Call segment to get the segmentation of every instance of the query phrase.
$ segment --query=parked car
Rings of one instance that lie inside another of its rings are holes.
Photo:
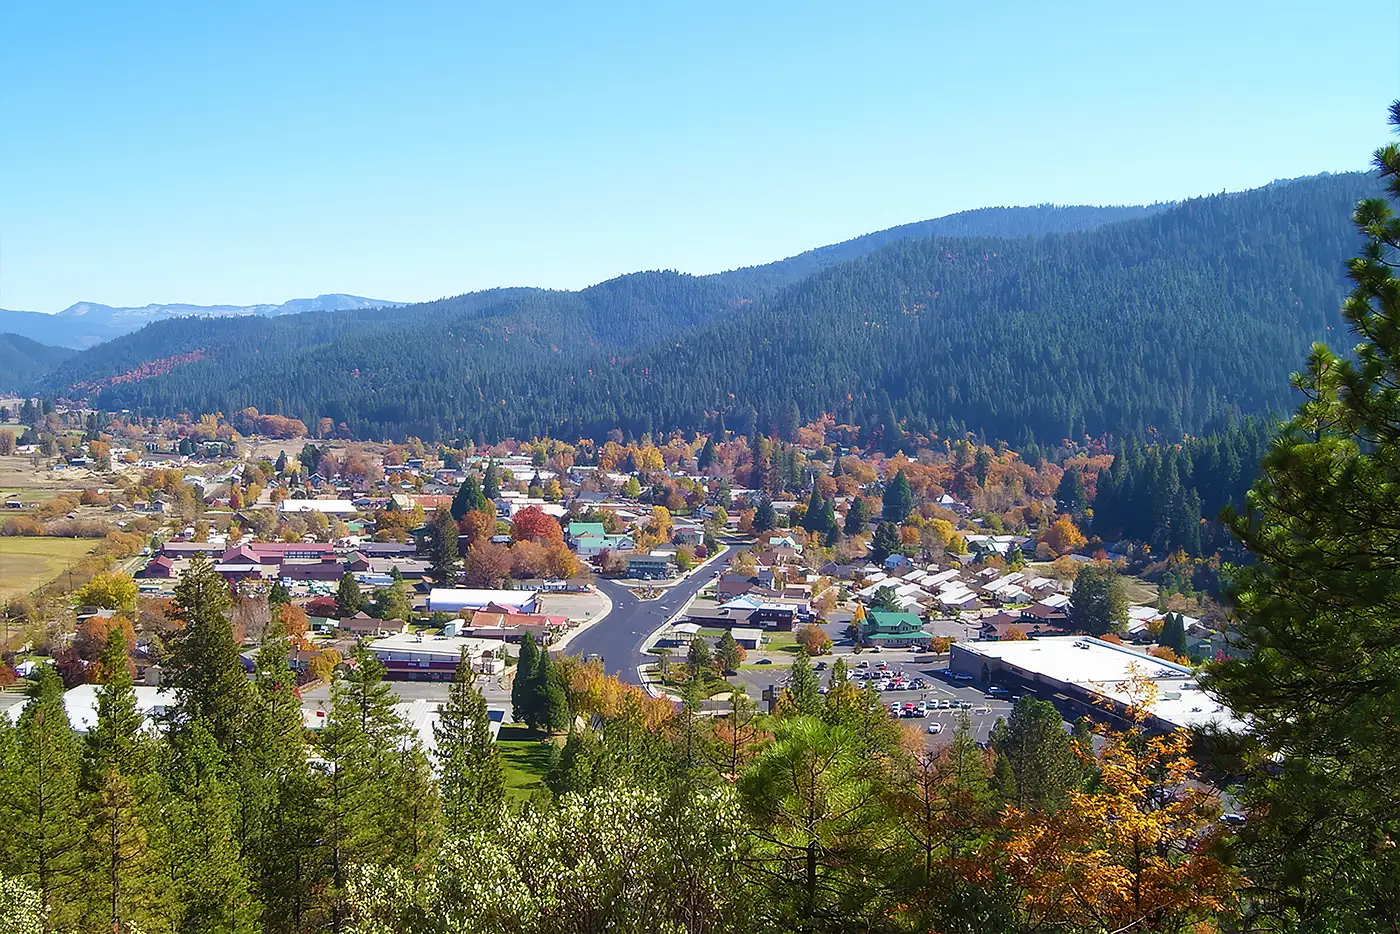
[[[1006,688],[998,686],[993,686],[987,689],[986,694],[990,697],[1000,698],[1009,696],[1009,692]]]
[[[927,703],[921,701],[916,705],[916,709],[920,717],[927,716],[929,709]]]
[[[933,721],[927,727],[927,733],[929,734],[936,735],[941,733],[943,729],[943,724],[937,721]]]
[[[760,665],[767,665],[772,664],[772,660],[769,658],[761,658],[754,663]]]
[[[1220,822],[1233,826],[1240,826],[1246,824],[1247,820],[1245,816],[1237,813],[1226,813],[1221,815]]]
[[[828,666],[825,661],[818,661],[814,667],[814,671],[822,671],[826,670]]]
[[[952,676],[953,680],[961,682],[968,682],[973,680],[972,676],[969,674],[961,672],[955,672]]]

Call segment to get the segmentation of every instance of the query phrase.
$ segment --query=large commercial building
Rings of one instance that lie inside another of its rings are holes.
[[[1028,690],[1042,698],[1084,713],[1091,708],[1104,709],[1103,698],[1120,707],[1129,699],[1129,682],[1136,678],[1150,680],[1156,687],[1157,698],[1150,706],[1151,726],[1164,730],[1213,726],[1226,730],[1241,730],[1244,725],[1212,697],[1201,690],[1191,668],[1149,656],[1120,645],[1085,636],[1051,636],[1027,640],[954,643],[951,650],[950,669],[971,676],[975,682]]]
[[[534,613],[536,606],[537,593],[532,590],[434,588],[429,592],[428,611],[456,614],[464,610],[482,610],[492,606],[510,608],[526,613]]]

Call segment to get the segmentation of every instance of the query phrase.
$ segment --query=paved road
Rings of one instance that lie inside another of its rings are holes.
[[[674,614],[706,584],[712,580],[714,572],[722,566],[727,558],[722,557],[687,577],[682,583],[666,591],[656,600],[640,600],[626,587],[608,579],[596,579],[594,584],[612,600],[613,608],[607,617],[581,632],[568,643],[567,652],[573,655],[599,654],[607,672],[616,674],[627,683],[640,684],[636,668],[649,658],[640,651],[645,639],[667,619]]]

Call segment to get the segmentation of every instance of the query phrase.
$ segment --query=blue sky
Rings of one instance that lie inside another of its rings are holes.
[[[415,301],[497,285],[581,286],[630,271],[663,267],[702,273],[767,261],[884,227],[979,206],[1034,203],[1139,203],[1256,186],[1276,178],[1360,168],[1387,137],[1383,109],[1400,91],[1400,8],[1391,2],[1069,3],[707,3],[17,3],[0,6],[0,307],[54,312],[74,302],[269,302],[333,291]]]

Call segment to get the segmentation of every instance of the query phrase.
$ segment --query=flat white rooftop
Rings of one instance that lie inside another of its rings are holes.
[[[1045,679],[1124,702],[1129,699],[1123,685],[1135,676],[1153,680],[1159,697],[1150,710],[1154,716],[1175,726],[1189,728],[1212,725],[1229,730],[1242,730],[1245,726],[1229,710],[1199,688],[1192,669],[1090,637],[1082,636],[1051,636],[1022,641],[958,642],[955,651],[985,658],[999,659],[1025,673],[1039,675]]]
[[[479,609],[489,604],[494,603],[500,606],[529,609],[534,606],[537,593],[531,590],[432,588],[429,595],[428,606],[430,611],[456,612],[463,609]]]
[[[485,639],[457,636],[433,636],[416,633],[400,633],[372,641],[368,648],[376,654],[389,659],[413,657],[434,657],[456,660],[465,648],[469,658],[477,658],[488,652],[499,653],[504,647],[504,641],[496,639]]]
[[[350,500],[286,499],[279,504],[279,509],[282,513],[319,512],[330,514],[350,514],[359,511]]]

